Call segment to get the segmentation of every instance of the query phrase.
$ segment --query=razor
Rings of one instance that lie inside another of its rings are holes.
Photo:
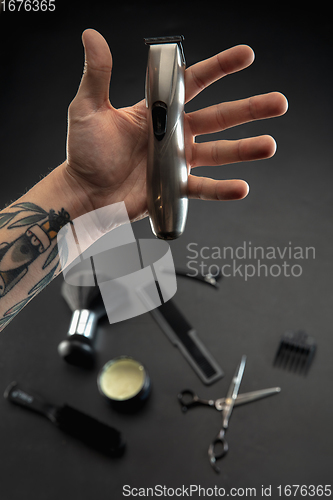
[[[147,179],[147,204],[152,230],[155,236],[161,239],[168,240],[177,238],[184,232],[188,208],[187,185],[188,175],[185,154],[184,127],[185,78],[185,60],[182,45],[183,36],[176,36],[172,37],[150,38],[143,39],[149,48],[146,78],[146,97],[148,132]]]

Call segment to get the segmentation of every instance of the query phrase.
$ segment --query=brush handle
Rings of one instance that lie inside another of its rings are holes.
[[[50,420],[54,423],[56,422],[57,407],[48,403],[39,396],[30,391],[28,392],[24,389],[16,382],[12,382],[7,388],[3,396],[11,402],[25,408],[38,413],[44,416]]]
[[[76,310],[73,313],[70,326],[68,332],[68,336],[70,337],[73,335],[80,335],[91,341],[94,339],[98,319],[98,315],[93,311],[86,309]]]
[[[86,309],[76,310],[73,313],[69,329],[67,335],[67,339],[60,343],[58,347],[58,351],[61,357],[71,364],[87,368],[93,367],[94,361],[94,352],[93,343],[96,332],[97,322],[100,316],[97,312]]]
[[[90,447],[108,456],[121,456],[125,448],[125,443],[120,432],[116,429],[68,405],[65,405],[58,409],[57,416],[57,424],[60,429],[78,439],[86,444]]]
[[[60,407],[54,406],[32,392],[22,388],[18,383],[12,382],[7,388],[4,395],[9,401],[20,406],[43,415],[65,432],[75,437],[89,446],[109,456],[119,456],[123,453],[125,446],[121,433],[116,429],[99,421],[92,417],[82,412],[67,405]]]

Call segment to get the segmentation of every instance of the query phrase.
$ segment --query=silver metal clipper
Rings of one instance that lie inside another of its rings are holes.
[[[187,186],[188,175],[185,154],[184,127],[185,78],[185,60],[182,47],[183,35],[173,37],[151,38],[144,39],[149,48],[146,81],[146,99],[148,127],[147,185],[147,201],[152,231],[158,238],[169,240],[179,237],[184,231],[188,209]]]

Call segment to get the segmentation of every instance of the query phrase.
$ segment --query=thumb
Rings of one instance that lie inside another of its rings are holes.
[[[109,90],[112,66],[112,56],[108,44],[101,34],[92,29],[88,29],[83,32],[82,39],[85,51],[85,65],[83,75],[78,92],[77,97],[91,100],[95,108],[101,107],[105,102],[109,100]]]

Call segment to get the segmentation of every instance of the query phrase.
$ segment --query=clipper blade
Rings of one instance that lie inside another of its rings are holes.
[[[184,40],[184,36],[182,35],[178,35],[174,36],[156,37],[144,38],[145,45],[149,45],[155,44],[170,43],[180,43]]]

